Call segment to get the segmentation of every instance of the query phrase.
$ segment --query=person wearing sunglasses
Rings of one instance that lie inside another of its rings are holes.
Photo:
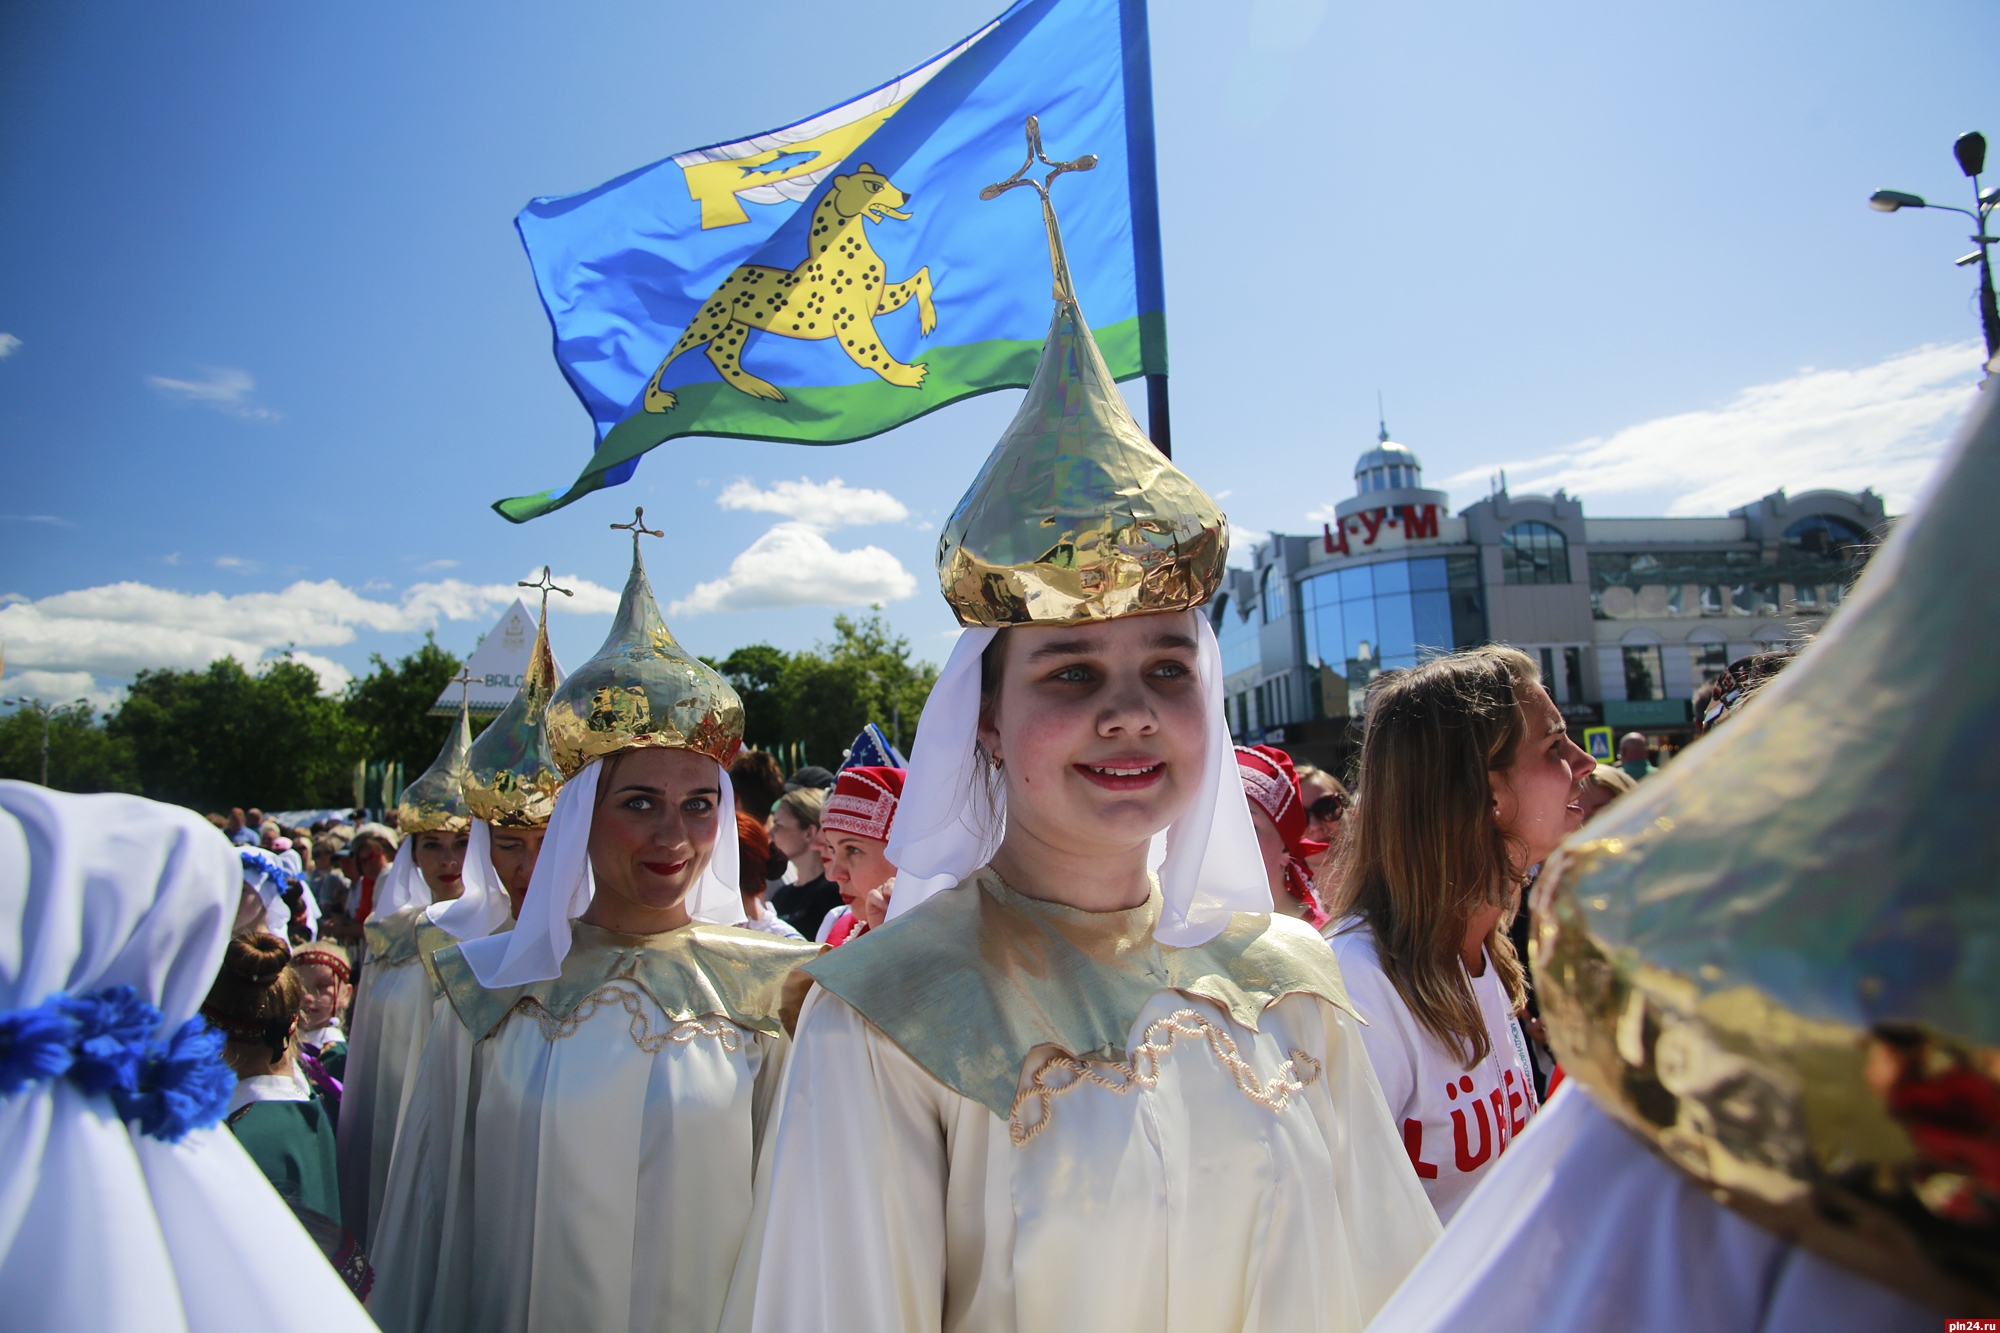
[[[1342,839],[1342,818],[1351,805],[1351,798],[1347,790],[1333,775],[1311,764],[1299,764],[1296,769],[1307,818],[1306,838],[1326,845],[1325,849],[1307,857],[1306,862],[1317,877],[1329,861],[1336,858]]]

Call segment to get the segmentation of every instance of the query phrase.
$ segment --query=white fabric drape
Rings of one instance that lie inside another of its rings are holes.
[[[442,1312],[432,1306],[438,1294],[439,1260],[450,1245],[443,1231],[448,1201],[471,1190],[464,1171],[464,1148],[474,1042],[448,1000],[436,1004],[419,1073],[407,1092],[370,1255],[377,1274],[369,1305],[370,1313],[385,1333],[409,1333],[446,1327]]]
[[[370,919],[377,920],[385,918],[407,906],[428,906],[432,899],[431,891],[414,861],[415,833],[400,838],[394,859],[376,887],[370,910]]]
[[[1685,1333],[1816,1333],[1827,1328],[1852,1333],[1909,1329],[1934,1333],[1946,1312],[1931,1310],[1779,1238],[1718,1204],[1594,1105],[1580,1086],[1561,1088],[1459,1210],[1448,1230],[1370,1326],[1369,1333],[1451,1333],[1470,1328],[1533,1329],[1537,1333]]]
[[[462,874],[462,893],[457,899],[432,904],[424,913],[431,922],[460,941],[487,937],[511,918],[511,902],[491,859],[491,826],[484,821],[475,819],[472,823]]]
[[[666,1333],[716,1329],[750,1212],[758,1145],[780,1084],[787,1042],[712,1019],[691,1039],[636,1043],[635,1019],[656,1035],[676,1026],[643,992],[627,984],[594,1016],[553,1041],[532,1015],[517,1012],[489,1039],[474,1044],[446,1002],[441,1003],[406,1115],[375,1256],[380,1275],[370,1308],[387,1333],[476,1329],[493,1333],[572,1333],[573,1329]]]
[[[483,986],[498,989],[558,978],[571,944],[571,921],[585,914],[596,892],[587,849],[603,762],[596,759],[572,776],[559,791],[515,931],[467,942],[461,953]],[[742,918],[733,794],[727,771],[718,762],[719,802],[716,841],[685,903],[693,919],[731,926]]]
[[[1004,828],[1004,796],[995,783],[995,816],[989,828],[983,814],[986,763],[976,754],[981,658],[997,629],[964,629],[921,714],[909,769],[886,854],[899,871],[889,910],[893,920],[933,894],[953,886],[991,859]],[[1270,890],[1227,728],[1220,648],[1205,614],[1186,612],[1198,626],[1197,668],[1207,722],[1207,752],[1194,800],[1166,833],[1164,858],[1157,864],[1164,908],[1154,936],[1162,943],[1183,948],[1206,943],[1227,926],[1232,912],[1269,913]]]
[[[136,1132],[120,1121],[109,1102],[58,1078],[0,1096],[0,1319],[18,1333],[68,1333],[79,1329],[303,1333],[364,1333],[372,1324],[265,1178],[224,1126],[195,1131],[172,1145]],[[163,1035],[192,1018],[217,973],[244,881],[237,849],[192,812],[122,795],[71,796],[19,782],[0,781],[0,1011],[32,1007],[56,991],[85,992],[127,983],[164,1012]]]
[[[394,963],[370,956],[364,963],[356,986],[337,1135],[339,1180],[344,1224],[367,1248],[380,1208],[413,1051],[427,1032],[435,1003],[430,979],[420,961],[413,954]],[[404,930],[415,928],[409,917],[418,909],[406,907],[402,919],[392,924]]]
[[[722,1327],[734,1333],[875,1333],[883,1329],[1010,1333],[1065,1329],[1119,1333],[1358,1333],[1438,1235],[1438,1226],[1392,1130],[1353,1019],[1314,997],[1291,994],[1265,1010],[1253,1032],[1208,1002],[1163,990],[1136,1016],[1125,1044],[1136,1050],[1151,1025],[1190,1010],[1221,1031],[1250,1070],[1239,1080],[1204,1039],[1179,1038],[1159,1060],[1156,1081],[1128,1084],[1123,1094],[1082,1079],[1048,1105],[1042,1130],[1017,1147],[1003,1118],[940,1083],[845,1002],[817,988],[805,1002],[757,1203]],[[1316,1062],[1313,1076],[1277,1109],[1244,1093],[1302,1067],[1301,1054]]]
[[[254,862],[242,862],[241,882],[259,895],[264,915],[264,929],[281,941],[288,941],[287,929],[290,918],[290,907],[282,898],[282,883],[273,875]]]

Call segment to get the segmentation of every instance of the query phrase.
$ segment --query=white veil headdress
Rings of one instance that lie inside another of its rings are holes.
[[[258,849],[252,854],[244,854],[251,849],[241,849],[239,853],[241,868],[241,882],[258,894],[264,915],[264,929],[282,941],[287,940],[291,911],[290,906],[283,898],[284,881],[272,869],[277,862],[274,854]]]
[[[272,1333],[364,1333],[374,1326],[286,1205],[225,1126],[211,1125],[166,1142],[121,1119],[109,1099],[60,1076],[0,1094],[0,1306],[9,1328],[34,1333],[79,1329],[222,1330],[244,1327],[247,1312]],[[0,1013],[28,1009],[61,991],[75,995],[127,984],[162,1013],[161,1033],[175,1033],[195,1015],[218,971],[244,879],[238,851],[194,813],[129,795],[65,795],[21,782],[0,781]]]
[[[400,837],[394,858],[376,886],[370,912],[370,921],[380,921],[407,906],[428,906],[432,901],[431,889],[414,861],[414,846],[418,833],[409,833]]]
[[[482,986],[497,989],[556,979],[572,943],[571,922],[587,910],[597,891],[587,851],[603,760],[593,760],[568,780],[559,793],[515,930],[464,943],[460,951]],[[742,919],[733,794],[727,770],[717,762],[719,797],[716,839],[708,858],[685,903],[694,920],[731,926]]]
[[[1004,830],[1005,796],[997,783],[992,784],[991,811],[984,810],[990,765],[976,750],[982,654],[999,630],[981,627],[964,630],[922,713],[902,796],[886,855],[899,872],[888,912],[893,920],[937,892],[953,886],[991,859]],[[1199,624],[1197,662],[1208,735],[1200,782],[1189,808],[1166,830],[1164,859],[1157,865],[1163,902],[1155,937],[1162,943],[1183,948],[1206,943],[1226,927],[1233,912],[1270,912],[1270,892],[1226,724],[1219,647],[1205,614],[1190,613]]]
[[[473,818],[462,874],[462,892],[458,898],[431,905],[424,910],[426,918],[456,939],[463,941],[487,937],[506,923],[511,914],[511,903],[506,889],[491,860],[491,826],[483,819]]]

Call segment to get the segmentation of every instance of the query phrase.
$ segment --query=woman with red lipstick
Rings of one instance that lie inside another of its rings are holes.
[[[385,1329],[478,1329],[485,1333],[664,1333],[715,1329],[750,1213],[762,1130],[783,1070],[786,1042],[778,1016],[782,980],[814,947],[743,928],[735,813],[726,766],[741,746],[743,705],[722,677],[680,648],[661,619],[636,552],[611,633],[596,655],[553,691],[542,714],[550,756],[564,778],[515,928],[440,949],[431,958],[449,1012],[471,1053],[453,1100],[427,1094],[432,1127],[397,1150],[437,1158],[436,1185],[397,1254],[380,1256],[395,1295],[374,1310]],[[443,1065],[426,1059],[426,1091]],[[433,1055],[451,1048],[434,1034]]]
[[[1512,648],[1488,645],[1384,676],[1370,691],[1361,772],[1362,802],[1333,912],[1341,920],[1331,939],[1350,992],[1370,1022],[1362,1034],[1413,1172],[1445,1223],[1538,1110],[1533,1066],[1517,1017],[1527,1001],[1523,966],[1508,935],[1527,876],[1581,822],[1580,785],[1594,763],[1570,738],[1531,658]]]
[[[463,891],[469,820],[460,784],[470,743],[469,721],[462,705],[460,718],[431,768],[404,789],[396,815],[403,838],[375,896],[374,910],[364,926],[365,954],[357,982],[337,1135],[343,1224],[369,1250],[380,1213],[404,1097],[433,1015],[434,995],[431,979],[419,961],[418,930],[431,903],[457,899]]]
[[[823,811],[821,830],[828,849],[826,872],[839,889],[844,907],[828,915],[817,938],[835,948],[884,924],[896,870],[885,854],[906,775],[903,769],[878,766],[860,766],[841,770]]]
[[[940,539],[939,580],[964,630],[924,710],[886,855],[899,871],[886,925],[813,961],[752,1243],[740,1264],[725,1326],[761,1333],[875,1333],[879,1330],[1358,1333],[1436,1236],[1438,1224],[1402,1160],[1330,950],[1306,922],[1276,913],[1224,717],[1220,651],[1200,607],[1223,577],[1228,537],[1220,510],[1138,432],[1081,316],[1057,258],[1058,308],[1028,396]]]

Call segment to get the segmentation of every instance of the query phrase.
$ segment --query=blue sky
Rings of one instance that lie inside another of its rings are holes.
[[[499,616],[498,590],[546,561],[587,589],[552,626],[559,655],[574,665],[596,646],[629,548],[604,526],[640,503],[668,537],[648,545],[653,581],[685,642],[710,654],[760,639],[799,648],[825,636],[842,603],[885,596],[891,623],[940,660],[953,627],[930,574],[936,531],[1013,410],[1013,392],[962,404],[879,439],[832,449],[717,441],[670,442],[625,485],[518,528],[487,505],[571,477],[590,452],[589,422],[559,373],[512,217],[530,197],[581,190],[676,151],[773,128],[855,95],[953,43],[999,11],[999,0],[856,0],[835,31],[824,7],[787,1],[279,6],[197,0],[171,7],[77,1],[0,10],[0,442],[0,614],[8,692],[108,698],[132,671],[298,644],[330,681],[413,644],[427,625],[462,652]],[[1395,4],[1155,1],[1152,22],[1177,461],[1223,501],[1240,533],[1305,529],[1346,494],[1383,392],[1392,431],[1463,504],[1503,465],[1516,491],[1567,484],[1594,513],[1719,512],[1777,487],[1872,484],[1905,509],[1970,396],[1978,359],[1961,218],[1866,209],[1879,186],[1963,203],[1950,141],[1969,127],[2000,135],[2000,10],[1988,3]]]

